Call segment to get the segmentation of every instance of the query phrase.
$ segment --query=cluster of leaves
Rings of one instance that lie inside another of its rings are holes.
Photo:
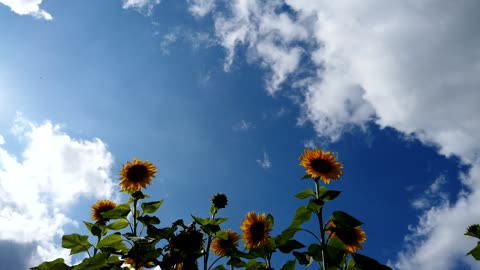
[[[228,218],[217,217],[218,211],[227,205],[226,195],[217,194],[213,197],[209,216],[204,218],[192,215],[192,222],[187,225],[181,219],[166,227],[160,227],[160,220],[155,214],[164,201],[144,201],[151,198],[140,190],[132,192],[123,190],[131,196],[126,203],[117,205],[112,209],[101,213],[101,218],[94,223],[83,222],[92,236],[75,234],[63,235],[62,240],[62,247],[69,249],[71,255],[83,253],[85,258],[78,264],[70,266],[60,259],[43,263],[30,269],[37,270],[64,270],[143,269],[158,266],[163,270],[195,270],[200,268],[199,261],[203,264],[203,270],[219,270],[241,268],[248,270],[267,269],[274,269],[271,263],[272,256],[277,253],[290,254],[291,258],[278,269],[283,270],[292,270],[297,265],[309,266],[316,261],[321,269],[375,270],[391,269],[373,259],[355,252],[365,240],[365,233],[358,227],[364,223],[343,211],[335,211],[326,223],[323,217],[323,210],[326,204],[339,196],[340,191],[331,190],[319,185],[319,178],[308,174],[301,179],[311,179],[315,187],[307,189],[294,196],[306,203],[297,209],[289,226],[276,236],[269,235],[274,223],[274,217],[270,214],[254,220],[244,220],[242,226],[244,242],[252,241],[247,247],[240,249],[236,239],[230,231],[224,230],[220,227]],[[307,245],[295,239],[297,232],[306,232],[312,236],[313,242]],[[313,217],[318,220],[319,230],[317,234],[305,228],[304,224]],[[209,258],[216,254],[216,259],[209,263]],[[218,263],[223,257],[225,264]]]
[[[478,239],[480,239],[480,226],[479,224],[476,224],[472,225],[467,228],[467,232],[464,234]],[[480,241],[478,241],[476,247],[467,253],[467,256],[470,255],[476,260],[480,260]]]

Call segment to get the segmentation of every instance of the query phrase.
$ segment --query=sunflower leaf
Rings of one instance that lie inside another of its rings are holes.
[[[279,250],[283,253],[289,253],[296,249],[299,249],[304,247],[306,246],[296,240],[288,240],[287,242],[282,245],[278,246]]]
[[[215,233],[215,237],[223,240],[228,240],[228,235],[226,231],[222,230],[219,231]]]
[[[227,220],[229,219],[227,218],[215,218],[210,220],[209,220],[208,224],[215,225],[219,225],[226,221]]]
[[[303,180],[311,178],[311,176],[312,175],[306,174],[300,179]]]
[[[338,269],[338,267],[341,263],[344,257],[345,253],[345,246],[343,242],[339,239],[336,237],[330,239],[326,248],[326,251],[324,255],[327,262],[330,267],[335,265]],[[367,269],[377,269],[375,268],[364,268]]]
[[[137,220],[143,223],[141,224],[148,225],[160,224],[160,219],[158,217],[154,216],[144,215],[145,216],[140,216]]]
[[[97,269],[101,269],[109,266],[105,263],[109,255],[108,253],[103,253],[103,252],[95,255],[89,258],[85,258],[80,264],[74,266],[72,270],[84,270]]]
[[[76,233],[72,234],[62,236],[62,248],[66,248],[71,250],[70,255],[71,255],[86,251],[91,247],[94,246],[89,242],[88,241],[88,236],[84,235],[80,235]]]
[[[274,223],[274,217],[270,214],[268,214],[266,218],[266,220],[268,223],[268,227],[271,228],[273,227]]]
[[[205,219],[195,216],[191,215],[194,220],[199,224],[201,225],[205,225],[209,223],[210,221],[210,219],[209,218],[205,218]]]
[[[254,270],[265,269],[265,265],[260,262],[257,261],[253,259],[252,259],[248,261],[245,267],[245,270]]]
[[[157,211],[162,204],[164,200],[159,200],[161,201],[157,201],[144,203],[141,204],[141,207],[145,214],[146,213],[153,213]]]
[[[236,268],[242,268],[246,266],[247,264],[239,258],[237,257],[231,257],[229,261],[228,259],[227,265],[230,265]]]
[[[467,255],[472,255],[476,260],[480,260],[480,242],[478,242],[476,247],[470,251],[465,255],[469,256]]]
[[[227,270],[224,265],[218,265],[211,270]]]
[[[334,222],[336,227],[340,228],[344,228],[348,229],[352,228],[357,227],[363,224],[364,223],[346,213],[342,211],[334,211],[332,214],[331,220]]]
[[[330,201],[336,198],[341,192],[342,191],[331,190],[329,190],[320,196],[320,198],[325,201]]]
[[[360,268],[361,269],[370,269],[387,270],[391,270],[393,269],[389,267],[381,264],[377,261],[369,257],[359,254],[353,253],[355,254],[352,254],[353,259],[355,262],[355,266]]]
[[[65,264],[63,258],[58,258],[58,259],[51,261],[44,262],[41,264],[35,267],[29,268],[32,270],[66,270],[71,269],[71,267]]]
[[[322,199],[318,199],[314,198],[316,199],[311,199],[308,204],[307,209],[314,212],[319,212],[322,208],[324,204],[324,201]]]
[[[308,252],[314,259],[314,260],[318,261],[322,261],[322,249],[320,245],[316,244],[310,244],[308,247]]]
[[[114,234],[109,235],[104,238],[98,243],[96,247],[99,249],[106,248],[104,247],[109,247],[113,248],[117,250],[128,251],[128,247],[123,243],[123,240],[120,234],[118,234],[114,233]]]
[[[306,208],[308,207],[303,206],[299,206],[301,207],[298,207],[293,218],[291,226],[299,226],[309,220],[310,220],[311,216],[311,211]]]
[[[299,199],[305,199],[309,197],[314,197],[314,191],[310,188],[309,188],[305,190],[296,194],[295,197]]]
[[[296,260],[291,260],[289,261],[288,261],[282,266],[280,270],[295,270],[295,266]]]
[[[125,217],[129,214],[131,210],[129,204],[119,204],[121,205],[117,205],[114,209],[101,213],[102,217],[104,218],[113,219],[117,219]]]
[[[308,254],[304,252],[301,252],[293,251],[293,253],[292,253],[298,261],[300,265],[302,265],[309,266],[313,261],[313,257]]]
[[[476,224],[472,225],[467,228],[467,232],[464,234],[466,235],[478,238],[480,239],[480,226],[479,224]]]
[[[128,226],[129,222],[125,219],[121,219],[108,225],[106,227],[111,230],[119,230],[124,228]]]

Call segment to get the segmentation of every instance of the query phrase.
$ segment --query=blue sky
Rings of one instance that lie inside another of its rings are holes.
[[[147,192],[153,197],[167,199],[158,214],[165,225],[179,218],[189,219],[189,214],[207,215],[211,196],[217,192],[228,194],[229,205],[222,213],[230,218],[226,226],[238,231],[242,219],[248,211],[272,213],[276,219],[274,234],[285,228],[300,202],[292,196],[310,185],[298,179],[305,174],[297,159],[305,147],[320,147],[334,151],[345,166],[344,176],[330,188],[344,191],[327,211],[344,210],[364,221],[368,239],[362,252],[397,269],[478,269],[477,263],[465,255],[476,243],[463,235],[466,226],[480,222],[480,185],[478,101],[480,97],[480,37],[478,29],[480,5],[475,1],[450,2],[408,1],[398,3],[370,0],[358,4],[347,1],[284,1],[146,0],[100,1],[0,0],[0,225],[0,257],[10,269],[25,269],[40,262],[69,254],[59,246],[62,233],[85,232],[81,221],[90,219],[90,206],[98,199],[109,197],[118,201],[118,174],[122,164],[134,157],[151,160],[158,168],[157,178]],[[278,264],[288,258],[278,257]]]

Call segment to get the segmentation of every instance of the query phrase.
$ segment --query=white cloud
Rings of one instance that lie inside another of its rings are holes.
[[[171,44],[175,43],[178,37],[176,33],[175,32],[171,32],[164,35],[161,44],[160,42],[160,47],[162,54],[167,55],[171,54],[169,48]]]
[[[49,13],[44,10],[40,8],[40,6],[43,0],[0,0],[0,4],[1,3],[9,7],[14,12],[20,15],[29,15],[39,19],[49,20],[49,21],[53,19],[53,17]]]
[[[186,1],[190,3],[189,9],[190,13],[197,17],[203,17],[212,11],[215,7],[215,0],[188,0]]]
[[[441,175],[436,178],[432,184],[425,190],[421,196],[412,201],[412,207],[416,209],[426,209],[437,205],[441,205],[449,201],[448,193],[442,190],[443,184],[444,186],[447,182],[445,175]]]
[[[17,137],[26,145],[21,155],[15,155],[11,153],[2,145],[0,149],[0,225],[0,240],[21,243],[35,244],[35,253],[31,262],[33,264],[56,257],[69,255],[54,243],[55,238],[62,235],[64,226],[68,224],[77,224],[65,214],[81,196],[100,198],[109,198],[113,190],[113,184],[110,176],[110,172],[113,161],[112,156],[103,142],[98,139],[90,140],[80,140],[74,139],[61,131],[60,127],[48,121],[40,125],[33,123],[19,115],[12,130]]]
[[[259,166],[265,169],[269,169],[271,166],[271,161],[270,161],[268,153],[265,150],[263,153],[263,158],[261,159],[257,159],[256,161]]]
[[[468,223],[480,220],[476,207],[480,202],[477,198],[480,188],[480,154],[480,123],[477,118],[480,113],[478,102],[480,98],[480,35],[478,30],[480,2],[473,0],[454,2],[445,0],[437,1],[396,1],[370,0],[358,2],[344,0],[334,1],[293,0],[261,2],[250,0],[229,1],[230,15],[216,15],[215,28],[218,36],[227,53],[225,66],[226,70],[233,64],[236,46],[242,45],[246,48],[248,60],[261,63],[272,72],[267,81],[267,90],[273,95],[289,77],[295,81],[295,73],[305,68],[314,69],[315,73],[308,79],[300,79],[291,86],[304,88],[303,115],[299,122],[311,121],[319,135],[335,140],[351,125],[364,127],[372,120],[382,127],[391,127],[409,136],[415,137],[427,144],[436,145],[440,154],[447,156],[458,155],[464,163],[474,166],[463,179],[464,186],[472,192],[462,191],[459,200],[446,203],[442,200],[433,206],[429,200],[416,202],[418,207],[427,207],[413,233],[415,244],[410,249],[400,253],[397,265],[398,269],[447,269],[456,259],[464,260],[465,238],[457,235]],[[294,12],[285,11],[282,4],[287,4]],[[291,59],[283,59],[293,51]],[[422,239],[414,237],[421,231]],[[306,61],[299,62],[302,56]]]
[[[0,134],[0,145],[2,145],[6,142],[5,141],[4,137]]]
[[[259,60],[262,66],[272,71],[266,82],[268,92],[273,95],[279,89],[281,85],[298,67],[303,51],[300,47],[294,45],[294,41],[303,40],[307,39],[308,35],[304,28],[293,21],[290,15],[275,12],[275,8],[279,7],[281,1],[276,0],[265,2],[261,2],[253,0],[237,0],[229,2],[229,10],[232,14],[216,16],[215,23],[216,32],[222,46],[226,49],[227,53],[226,61],[224,67],[227,72],[229,70],[235,57],[235,51],[237,46],[242,44],[247,46],[250,60]]]
[[[132,8],[147,16],[148,16],[152,15],[152,11],[155,6],[159,4],[160,4],[161,0],[123,0],[122,8],[127,9]]]
[[[250,122],[244,121],[246,120],[242,120],[238,123],[236,124],[231,128],[235,131],[244,131],[249,130],[255,128],[255,126]]]

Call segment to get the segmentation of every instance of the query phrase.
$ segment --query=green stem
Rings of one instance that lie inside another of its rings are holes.
[[[317,216],[320,228],[321,243],[321,247],[322,259],[323,263],[322,266],[323,270],[327,269],[327,266],[325,260],[325,254],[324,256],[326,246],[325,243],[325,232],[323,224],[323,206],[319,211],[317,214]],[[316,193],[315,195],[317,199],[320,199],[319,192],[320,194],[320,189],[319,182],[318,184],[319,179],[314,179],[316,191]]]
[[[207,270],[209,270],[214,266],[217,261],[226,256],[222,256],[218,258],[214,261],[213,262],[208,268]]]
[[[306,232],[313,236],[320,244],[321,242],[321,241],[314,233],[307,229],[301,229],[301,230]]]
[[[208,270],[210,268],[207,268],[208,264],[209,255],[210,251],[210,247],[212,240],[212,236],[210,235],[208,235],[207,245],[206,248],[204,260],[204,270]],[[215,214],[212,214],[211,219],[213,220],[215,218]]]
[[[137,217],[136,219],[137,211],[137,201],[135,198],[134,203],[134,209],[133,216],[134,224],[133,233],[136,237],[137,236],[136,231],[137,233]]]

